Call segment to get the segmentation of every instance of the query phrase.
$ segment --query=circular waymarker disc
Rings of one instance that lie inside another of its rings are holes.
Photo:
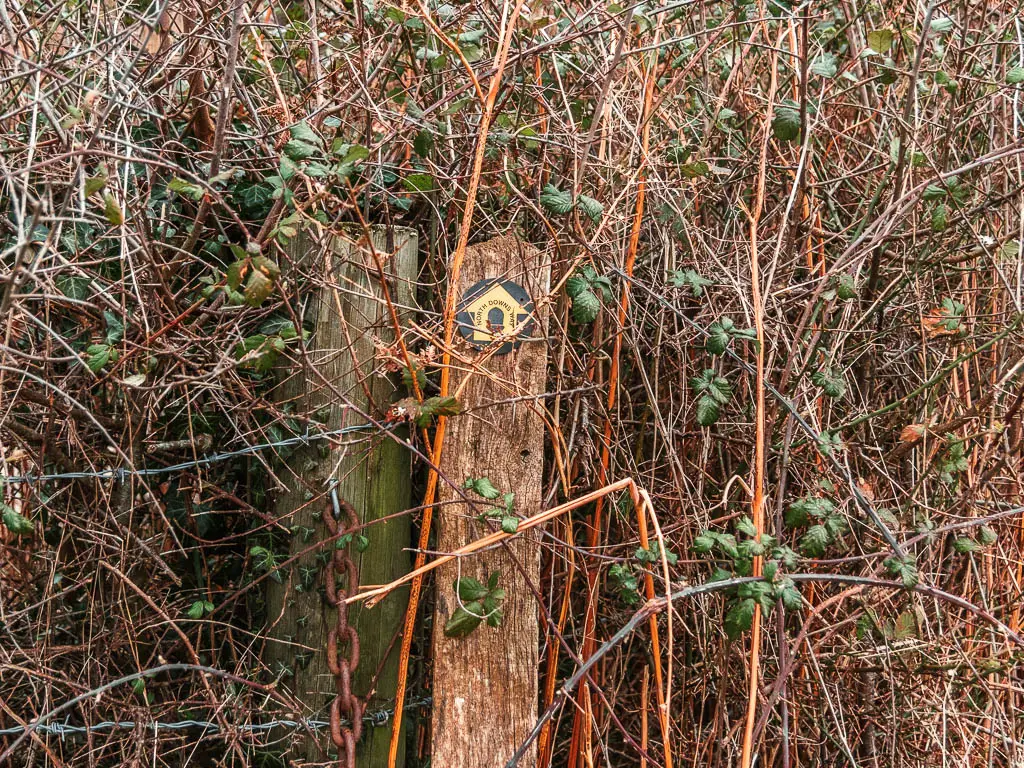
[[[534,305],[525,289],[515,281],[490,278],[479,281],[465,292],[460,303],[456,321],[459,332],[474,348],[481,349],[488,347],[499,339],[507,338],[494,354],[503,355],[509,353],[531,334],[534,328]]]

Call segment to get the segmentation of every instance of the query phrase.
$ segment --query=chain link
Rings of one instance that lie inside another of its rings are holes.
[[[358,574],[356,566],[349,555],[350,541],[342,542],[344,536],[355,533],[361,523],[351,504],[339,497],[336,486],[332,486],[330,494],[330,504],[323,518],[334,544],[330,561],[324,568],[324,578],[327,600],[337,611],[335,626],[328,632],[326,648],[328,666],[335,679],[336,695],[330,706],[330,736],[338,751],[338,768],[355,768],[355,746],[362,733],[364,704],[351,690],[352,675],[359,662],[360,648],[357,633],[348,623],[348,606],[346,599],[355,595],[358,587]],[[344,591],[339,591],[336,580],[344,577]],[[339,653],[339,645],[346,647],[347,653]]]

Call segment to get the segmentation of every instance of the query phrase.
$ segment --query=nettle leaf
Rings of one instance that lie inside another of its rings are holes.
[[[734,640],[738,639],[743,633],[751,628],[756,605],[755,600],[747,598],[734,603],[726,614],[722,625],[729,639]]]
[[[586,195],[581,194],[577,196],[576,203],[579,209],[595,223],[600,222],[604,209],[603,204],[597,200]]]
[[[779,140],[791,142],[795,141],[800,137],[801,125],[800,112],[795,108],[788,106],[779,106],[776,109],[772,122],[772,128],[774,136]]]
[[[544,188],[539,198],[541,205],[545,208],[554,213],[562,215],[569,213],[573,207],[573,202],[571,194],[560,190],[552,184],[548,183]]]
[[[597,317],[600,311],[601,305],[600,300],[595,292],[588,287],[575,296],[572,301],[572,311],[574,322],[581,324],[585,324],[593,322]]]
[[[695,298],[700,298],[704,293],[707,286],[713,285],[713,281],[708,280],[692,269],[686,269],[673,271],[669,277],[669,281],[672,286],[678,288],[688,288],[691,295]]]
[[[817,524],[810,527],[800,539],[799,546],[802,553],[809,557],[819,557],[823,555],[827,547],[831,542],[831,538],[825,526],[821,524]]]
[[[888,572],[900,578],[903,584],[907,589],[911,589],[919,583],[919,576],[914,558],[911,555],[904,558],[893,556],[884,560],[884,565]]]
[[[479,478],[466,478],[464,485],[465,488],[473,491],[482,497],[489,500],[497,499],[501,494],[500,492],[486,476]]]
[[[34,534],[34,524],[27,518],[8,505],[0,501],[0,515],[4,524],[11,533],[17,536],[27,536]]]
[[[812,382],[817,386],[821,387],[825,395],[834,399],[842,398],[846,391],[846,386],[842,377],[831,369],[827,369],[822,371],[816,371],[811,377]]]

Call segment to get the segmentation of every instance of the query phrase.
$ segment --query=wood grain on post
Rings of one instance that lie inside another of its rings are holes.
[[[540,557],[536,532],[527,532],[501,548],[442,566],[436,574],[437,602],[433,633],[433,682],[432,765],[445,768],[481,768],[504,765],[537,721],[539,611],[530,584],[539,587]],[[456,335],[456,351],[463,358],[452,373],[451,392],[462,390],[459,399],[466,412],[449,420],[440,465],[442,476],[459,483],[468,478],[488,478],[499,491],[515,493],[515,511],[524,517],[540,510],[545,426],[540,411],[543,401],[502,402],[544,392],[547,366],[546,315],[542,303],[531,337],[508,354],[488,356],[489,349],[478,350]],[[483,279],[510,280],[524,287],[536,306],[548,294],[550,264],[539,251],[511,236],[468,247],[458,288],[459,297]],[[446,637],[443,627],[459,606],[453,583],[460,577],[473,577],[484,583],[495,570],[501,573],[499,586],[506,591],[503,622],[498,629],[482,624],[466,637]],[[437,512],[437,551],[449,552],[493,530],[492,523],[482,523],[477,517],[496,503],[465,504],[463,495],[441,482]],[[520,765],[534,768],[535,751]]]
[[[334,238],[329,248],[330,274],[305,315],[313,333],[307,345],[310,363],[321,375],[298,369],[278,386],[274,396],[281,405],[293,404],[295,413],[312,413],[331,430],[362,424],[365,419],[344,406],[338,395],[378,420],[400,393],[400,384],[377,371],[374,339],[391,344],[395,337],[375,259],[365,241],[356,232],[350,238]],[[297,451],[289,461],[291,474],[281,476],[290,488],[275,499],[274,516],[296,532],[291,536],[289,558],[328,535],[320,517],[326,508],[324,494],[331,478],[337,479],[339,495],[353,505],[364,523],[408,510],[410,502],[411,459],[407,450],[386,436],[370,430],[341,437],[343,444],[330,449],[321,440]],[[287,571],[283,584],[270,584],[267,600],[271,640],[266,656],[271,670],[305,707],[301,716],[327,720],[327,708],[336,690],[326,659],[326,637],[337,615],[323,597],[323,558],[316,549],[303,555]],[[360,662],[353,675],[353,692],[367,699],[367,712],[392,707],[397,677],[398,645],[392,642],[401,628],[408,599],[407,588],[392,593],[372,611],[350,610],[349,623],[357,629],[360,641]],[[362,555],[349,548],[363,584],[383,584],[410,571],[411,519],[400,515],[362,530],[370,544]],[[417,238],[414,230],[373,227],[372,244],[383,265],[389,296],[404,319],[413,307],[417,262]],[[387,764],[389,729],[369,729],[358,749],[358,768],[384,768]],[[325,247],[303,234],[289,248],[297,262],[322,267]],[[325,728],[317,742],[302,737],[295,750],[309,761],[323,762],[331,737]]]

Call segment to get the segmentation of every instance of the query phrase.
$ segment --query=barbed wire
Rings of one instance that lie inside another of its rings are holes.
[[[62,738],[94,732],[121,729],[129,730],[144,729],[155,731],[175,731],[199,728],[211,732],[232,731],[253,733],[264,732],[279,728],[322,730],[330,727],[330,722],[316,719],[279,719],[261,723],[242,723],[225,728],[214,722],[198,720],[187,720],[168,722],[104,721],[84,726],[60,723],[20,725],[7,728],[0,728],[0,736],[17,735],[29,730],[45,735],[56,735]],[[364,713],[362,721],[375,727],[381,727],[390,721],[396,711],[393,707]],[[433,704],[430,696],[410,701],[401,708],[405,711],[417,709]]]
[[[132,476],[151,476],[174,473],[188,469],[199,468],[230,459],[254,454],[264,450],[299,445],[306,445],[312,442],[332,438],[359,431],[379,429],[378,425],[368,424],[360,424],[329,431],[316,433],[309,433],[273,442],[247,446],[239,450],[214,454],[197,459],[168,466],[138,469],[121,467],[86,472],[84,471],[37,475],[32,473],[5,477],[0,476],[0,485],[7,483],[30,483],[82,479],[116,479],[121,482]]]

